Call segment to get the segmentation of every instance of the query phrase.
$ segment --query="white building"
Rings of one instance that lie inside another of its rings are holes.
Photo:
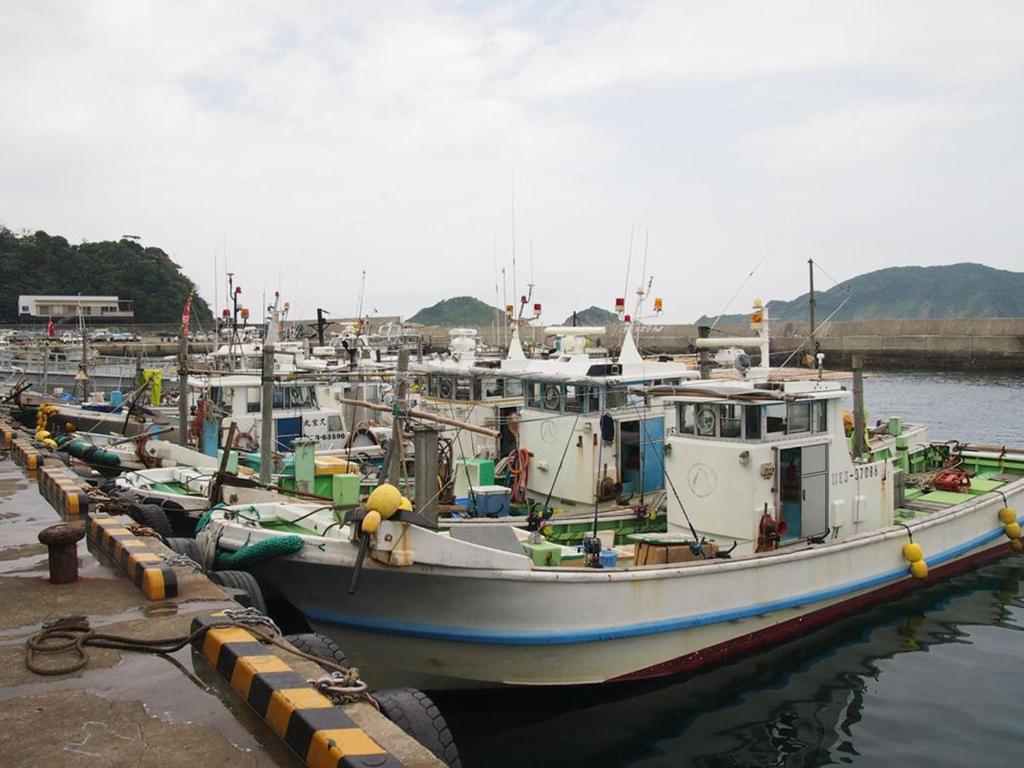
[[[77,318],[80,306],[82,315],[85,319],[134,318],[133,301],[120,299],[116,296],[54,295],[20,295],[18,302],[20,318],[30,317],[59,319],[64,318]]]

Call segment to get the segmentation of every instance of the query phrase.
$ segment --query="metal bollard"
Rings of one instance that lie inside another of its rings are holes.
[[[50,577],[50,582],[55,584],[72,583],[78,580],[78,567],[77,542],[85,536],[84,526],[61,523],[49,527],[41,531],[38,536],[39,541],[48,548],[48,558]]]

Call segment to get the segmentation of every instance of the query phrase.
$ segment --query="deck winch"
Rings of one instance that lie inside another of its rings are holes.
[[[971,487],[971,473],[965,470],[957,468],[947,468],[938,472],[933,479],[932,484],[935,490],[958,493],[968,493]]]

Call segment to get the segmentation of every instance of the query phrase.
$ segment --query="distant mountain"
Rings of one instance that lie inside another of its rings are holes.
[[[407,319],[410,323],[418,323],[424,325],[453,326],[485,326],[495,321],[497,309],[473,297],[463,296],[443,300],[432,306],[420,310],[415,314]]]
[[[576,324],[582,326],[607,326],[619,322],[619,316],[615,313],[594,305],[576,312]],[[565,325],[573,325],[573,315],[570,315],[565,321]]]
[[[826,291],[816,290],[817,317],[821,323],[834,312],[833,320],[843,320],[935,318],[1024,317],[1024,273],[1001,270],[974,263],[924,267],[895,267],[878,270],[845,281]],[[769,301],[769,319],[784,321],[808,321],[808,293],[804,294],[790,301]],[[724,315],[719,322],[725,324],[747,322],[749,314]],[[706,324],[714,322],[714,317],[703,316],[695,323]]]

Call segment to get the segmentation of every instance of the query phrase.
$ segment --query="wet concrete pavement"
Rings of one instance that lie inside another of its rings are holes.
[[[56,585],[49,583],[46,551],[37,540],[39,530],[61,519],[38,493],[35,481],[0,453],[0,631],[0,754],[5,768],[47,765],[78,766],[242,767],[303,765],[269,728],[189,646],[167,656],[89,647],[86,669],[53,677],[36,675],[25,667],[25,641],[48,621],[69,616],[88,616],[91,627],[129,637],[150,639],[187,636],[194,615],[236,606],[225,593],[202,575],[178,567],[179,597],[152,602],[103,556],[90,552],[87,540],[79,541],[80,579],[75,584]],[[428,752],[364,703],[344,710],[407,765],[437,765]],[[312,678],[323,674],[317,665],[291,656],[287,661],[297,671]]]

